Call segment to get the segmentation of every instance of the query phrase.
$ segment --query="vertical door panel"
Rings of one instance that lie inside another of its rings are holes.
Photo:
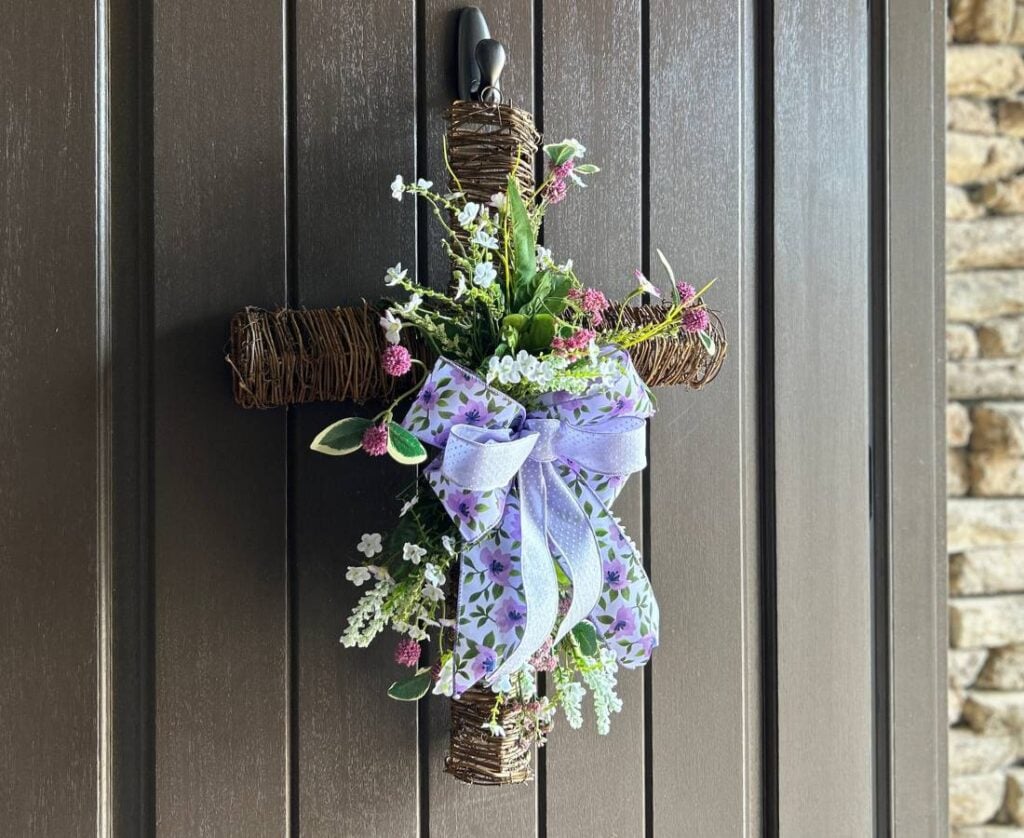
[[[444,757],[448,747],[450,714],[448,702],[434,697],[427,708],[429,730],[428,795],[430,835],[445,838],[452,836],[487,835],[499,830],[507,835],[534,835],[538,832],[537,795],[542,782],[497,788],[465,785],[444,772]],[[457,94],[455,63],[458,10],[467,4],[453,0],[425,0],[422,90],[422,152],[419,162],[428,178],[438,185],[446,183],[442,146],[445,127],[444,113]],[[533,4],[528,0],[498,0],[483,7],[492,35],[505,45],[508,60],[501,78],[503,99],[532,113],[534,106]],[[417,264],[420,281],[442,287],[449,281],[449,262],[440,249],[440,239],[434,219],[422,213],[420,235],[424,242]]]
[[[546,3],[543,12],[543,117],[547,142],[575,136],[587,147],[586,159],[602,168],[585,190],[573,190],[565,202],[550,209],[544,228],[545,243],[559,263],[570,257],[583,283],[603,289],[610,298],[621,298],[636,286],[632,271],[642,264],[642,163],[641,2],[558,0]],[[582,730],[572,731],[560,716],[547,749],[547,823],[549,834],[559,836],[629,836],[642,834],[644,827],[644,712],[643,673],[639,670],[620,670],[619,689],[625,708],[613,717],[610,735],[597,736],[588,700]],[[628,533],[643,550],[642,475],[633,476],[614,507]]]
[[[94,17],[90,5],[40,1],[8,14],[0,36],[0,99],[4,104],[4,162],[0,174],[0,314],[4,333],[0,354],[0,660],[4,674],[0,691],[0,831],[6,834],[88,835],[97,825],[97,587],[98,517],[108,482],[98,486],[98,430],[110,417],[101,414],[98,390],[94,110]]]
[[[868,316],[867,23],[864,3],[821,4],[797,0],[776,4],[774,43],[775,160],[774,289],[775,469],[778,666],[778,744],[779,830],[782,835],[819,834],[826,816],[829,831],[844,835],[870,835],[873,828],[871,553],[868,504],[869,372]]]
[[[279,3],[184,1],[154,3],[155,415],[156,829],[163,835],[283,835],[287,826],[287,647],[285,533],[285,418],[283,412],[243,412],[233,404],[222,358],[229,315],[244,303],[272,306],[283,300],[285,242],[282,15]]]
[[[721,313],[732,342],[729,357],[719,378],[705,391],[662,390],[650,434],[649,551],[653,582],[662,610],[661,647],[655,652],[652,672],[653,826],[655,834],[730,835],[757,834],[755,773],[759,754],[753,723],[758,691],[750,676],[757,650],[749,586],[755,583],[758,531],[751,497],[756,476],[753,308],[750,124],[748,3],[742,2],[680,5],[654,0],[650,5],[650,265],[657,285],[668,284],[652,248],[662,248],[680,278],[697,286],[718,277],[706,300]]]
[[[370,649],[343,648],[338,641],[357,598],[367,591],[344,580],[346,568],[366,560],[354,549],[363,532],[386,532],[398,513],[397,491],[414,479],[414,471],[383,457],[330,458],[309,450],[310,441],[322,427],[349,414],[374,415],[383,405],[324,404],[292,409],[292,559],[296,584],[293,604],[297,659],[296,719],[299,832],[304,835],[405,836],[416,835],[418,769],[416,705],[393,701],[385,695],[389,684],[404,673],[391,659],[394,633],[379,636]],[[415,99],[414,2],[374,4],[304,0],[297,4],[295,38],[295,224],[292,233],[296,267],[294,304],[309,307],[357,304],[364,298],[374,303],[384,290],[381,280],[387,267],[399,262],[409,266],[415,259],[415,214],[412,200],[393,201],[388,186],[396,173],[413,174],[415,161]]]

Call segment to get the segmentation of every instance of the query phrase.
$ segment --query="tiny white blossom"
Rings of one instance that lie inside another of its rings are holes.
[[[646,276],[638,269],[634,271],[634,276],[638,283],[638,288],[656,298],[660,298],[661,294],[660,290],[650,282]]]
[[[427,554],[427,550],[413,543],[405,542],[403,549],[403,559],[412,563],[418,565],[422,559]]]
[[[438,602],[444,599],[444,593],[442,589],[434,585],[428,585],[423,586],[422,595],[427,601]]]
[[[399,517],[403,517],[415,506],[419,499],[418,495],[414,495],[414,496],[405,502],[401,508],[399,513]]]
[[[453,191],[448,193],[443,197],[449,201],[453,201],[458,200],[464,197],[464,193],[460,191]]]
[[[367,568],[376,580],[380,581],[389,580],[391,579],[390,575],[385,568],[374,565],[368,565]]]
[[[504,356],[498,361],[497,368],[497,377],[500,382],[506,384],[515,384],[521,382],[521,376],[518,365],[512,356]]]
[[[454,670],[453,659],[450,654],[443,662],[439,672],[437,680],[432,691],[434,695],[451,696],[454,694]]]
[[[504,208],[507,202],[507,196],[502,192],[491,194],[489,205],[500,211]]]
[[[372,578],[372,574],[366,566],[349,566],[345,578],[358,587],[367,581]]]
[[[418,293],[413,293],[406,303],[397,305],[394,307],[397,312],[402,315],[407,315],[411,314],[417,310],[423,301],[423,297]]]
[[[500,737],[505,737],[506,733],[505,729],[495,721],[490,721],[490,720],[481,724],[481,727],[489,732],[492,736],[502,738]]]
[[[428,562],[425,566],[425,570],[424,575],[425,581],[432,585],[440,587],[443,586],[445,579],[443,572],[432,562]]]
[[[484,230],[481,229],[476,231],[470,242],[472,243],[481,246],[487,249],[498,249],[498,243],[497,238]]]
[[[467,289],[466,276],[460,271],[456,271],[454,275],[456,279],[457,285],[454,297],[456,300],[460,299]]]
[[[392,197],[396,200],[401,201],[402,199],[405,186],[403,178],[400,174],[395,176],[395,178],[390,186]]]
[[[541,245],[536,245],[536,260],[539,267],[549,267],[553,264],[552,253],[550,249],[546,248]]]
[[[380,324],[384,331],[387,342],[396,346],[400,341],[400,333],[403,323],[397,318],[392,310],[388,309],[380,319]]]
[[[361,539],[357,546],[357,550],[362,553],[368,558],[382,552],[382,538],[380,533],[364,533],[361,537]]]
[[[386,274],[384,282],[386,286],[395,286],[405,280],[408,273],[407,269],[402,269],[401,263],[397,263],[394,267],[388,268]]]
[[[425,191],[430,190],[434,182],[421,178],[417,180],[417,186],[421,189]]]
[[[450,556],[455,557],[456,555],[455,540],[450,536],[444,535],[441,540],[444,548]]]
[[[564,264],[556,266],[561,272],[566,273],[571,272],[573,268],[573,261],[570,257]]]
[[[497,276],[497,272],[492,262],[486,261],[475,265],[473,279],[475,284],[485,289],[490,287],[493,283]]]
[[[473,202],[467,202],[458,214],[457,219],[460,225],[464,228],[468,228],[475,220],[480,210],[480,204]]]

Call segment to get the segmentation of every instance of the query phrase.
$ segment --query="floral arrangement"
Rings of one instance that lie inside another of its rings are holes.
[[[450,168],[452,192],[440,195],[427,180],[408,183],[399,175],[389,187],[396,201],[409,195],[426,202],[446,233],[443,246],[452,263],[451,286],[444,292],[416,284],[400,264],[388,269],[383,283],[405,300],[389,302],[380,320],[387,344],[381,362],[388,375],[412,378],[409,388],[374,418],[348,417],[322,430],[310,447],[331,456],[361,451],[418,467],[416,477],[401,495],[398,523],[389,534],[365,533],[356,548],[366,561],[348,568],[347,580],[367,588],[349,618],[341,643],[364,648],[388,627],[398,633],[394,662],[412,671],[388,689],[395,700],[418,700],[430,691],[457,699],[471,689],[489,689],[494,707],[484,728],[495,737],[504,737],[503,714],[515,709],[526,744],[543,744],[558,709],[574,729],[582,725],[582,704],[589,691],[599,732],[605,733],[622,704],[616,693],[617,669],[644,665],[658,641],[658,608],[639,553],[609,509],[629,474],[645,467],[645,422],[654,412],[653,399],[630,362],[629,348],[662,336],[697,334],[709,356],[716,352],[701,292],[676,278],[666,258],[657,251],[669,281],[667,297],[637,269],[635,289],[616,305],[577,277],[571,260],[559,263],[539,239],[545,213],[598,171],[575,139],[544,146],[548,174],[533,195],[522,195],[513,172],[505,192],[492,195],[487,206],[467,199]],[[645,296],[659,300],[656,319],[639,324],[623,323],[623,307]],[[439,360],[430,368],[412,355],[402,339],[405,332],[416,332]],[[538,675],[551,674],[545,696],[538,693]],[[438,452],[424,469],[428,446]],[[396,421],[396,410],[408,403],[404,419]]]

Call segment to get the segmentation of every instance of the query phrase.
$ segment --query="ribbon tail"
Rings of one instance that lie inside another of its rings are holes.
[[[521,581],[526,604],[525,628],[517,646],[488,680],[488,684],[499,684],[522,667],[549,637],[557,618],[558,604],[558,590],[553,558],[548,548],[546,533],[546,488],[544,476],[539,463],[528,461],[523,465],[518,478],[518,489],[521,506]]]
[[[559,476],[553,464],[545,462],[544,467],[548,493],[548,532],[560,558],[560,563],[572,582],[572,599],[569,609],[561,621],[554,639],[555,644],[562,639],[573,627],[588,616],[598,603],[602,588],[601,560],[591,520],[576,498]]]

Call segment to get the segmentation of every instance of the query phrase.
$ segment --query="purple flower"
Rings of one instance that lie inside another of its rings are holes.
[[[417,397],[416,401],[425,408],[428,409],[435,404],[437,396],[437,392],[433,385],[427,383],[420,391]]]
[[[474,679],[479,679],[487,677],[494,672],[497,666],[497,660],[495,652],[490,648],[483,646],[478,646],[476,650],[476,656],[473,660],[471,666],[471,671]]]
[[[611,630],[616,636],[625,635],[629,636],[635,633],[636,629],[635,617],[632,610],[629,606],[624,605],[619,608],[615,615],[615,619],[611,626]]]
[[[682,319],[682,325],[684,330],[689,333],[694,333],[706,330],[709,325],[709,316],[706,309],[700,308],[695,309],[691,309],[685,312]]]
[[[511,568],[511,557],[499,548],[486,548],[481,551],[480,556],[488,576],[494,584],[507,585]]]
[[[640,638],[639,642],[642,648],[645,657],[650,657],[653,650],[657,645],[657,639],[651,634],[647,634]]]
[[[526,617],[526,607],[511,596],[503,599],[498,605],[497,623],[500,630],[506,633],[512,631],[516,628],[525,625]]]
[[[578,478],[582,468],[577,461],[567,457],[564,461],[565,465],[571,474]]]
[[[627,571],[622,562],[618,560],[604,563],[604,580],[606,585],[613,590],[621,590],[628,585],[628,576]]]
[[[468,524],[476,518],[476,508],[480,499],[476,493],[470,492],[451,491],[445,499],[445,504],[451,514],[458,522]]]
[[[506,501],[506,505],[501,522],[501,528],[513,539],[518,539],[521,537],[520,528],[520,514],[519,507],[515,505],[510,501]]]
[[[458,411],[453,417],[451,421],[452,425],[463,424],[481,427],[491,418],[486,406],[476,401],[472,400],[461,406]]]
[[[610,416],[617,416],[632,412],[635,407],[635,401],[624,396],[620,396],[614,403]]]
[[[681,302],[686,303],[696,296],[696,289],[691,284],[681,281],[676,284],[676,288],[679,294]]]
[[[479,384],[479,379],[461,368],[456,366],[451,366],[450,370],[452,377],[454,383],[461,386],[470,385],[475,386]]]

